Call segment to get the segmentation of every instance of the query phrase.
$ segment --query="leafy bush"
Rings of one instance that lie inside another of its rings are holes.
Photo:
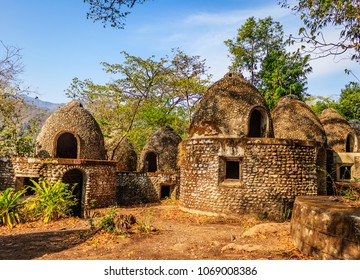
[[[71,213],[71,208],[77,204],[77,199],[73,194],[73,190],[75,186],[70,188],[69,184],[66,184],[58,180],[54,185],[44,179],[38,183],[32,180],[31,181],[34,186],[30,187],[35,193],[35,197],[29,200],[27,204],[28,211],[32,214],[35,219],[42,219],[46,223],[52,220],[56,220],[65,217],[69,216]]]
[[[4,191],[0,193],[0,225],[7,225],[11,228],[16,224],[20,223],[24,221],[24,218],[21,211],[23,206],[23,202],[20,199],[22,195],[23,195],[25,191],[20,191],[14,192],[14,190],[10,188],[9,188]]]

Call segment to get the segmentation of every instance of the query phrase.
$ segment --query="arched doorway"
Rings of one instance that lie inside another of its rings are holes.
[[[266,129],[266,119],[264,115],[260,110],[256,109],[255,109],[250,113],[249,130],[248,137],[265,137]]]
[[[71,133],[67,132],[60,135],[57,141],[56,152],[56,157],[59,158],[77,158],[77,155],[78,145],[76,137]]]
[[[145,160],[146,172],[156,172],[157,170],[157,155],[153,152],[149,152],[146,156]]]
[[[74,216],[81,217],[83,216],[83,210],[82,205],[84,204],[83,197],[83,189],[85,185],[83,173],[78,169],[72,169],[68,171],[63,175],[62,182],[68,184],[72,187],[76,184],[75,189],[74,187],[73,193],[75,196],[77,200],[77,204],[72,208],[72,213]]]
[[[354,152],[354,137],[353,139],[352,135],[349,134],[347,137],[346,142],[346,152]]]

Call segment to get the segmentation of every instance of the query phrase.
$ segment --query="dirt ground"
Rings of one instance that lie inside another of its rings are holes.
[[[11,230],[6,227],[0,227],[0,259],[11,260],[47,259],[58,260],[165,260],[207,260],[234,260],[238,259],[259,260],[265,259],[278,260],[309,259],[297,250],[291,243],[289,232],[289,222],[281,223],[275,223],[258,219],[254,216],[247,215],[239,218],[212,217],[186,212],[180,209],[176,203],[171,201],[165,201],[160,204],[129,208],[117,208],[120,214],[135,216],[139,225],[130,229],[126,234],[118,235],[91,229],[90,221],[77,218],[68,218],[46,224],[39,222],[25,223]],[[101,215],[105,214],[110,209],[101,209]],[[96,218],[92,224],[96,224],[100,218]],[[149,232],[141,231],[145,226]]]

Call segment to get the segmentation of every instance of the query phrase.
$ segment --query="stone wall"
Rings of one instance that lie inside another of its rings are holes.
[[[171,196],[177,198],[178,196],[180,183],[179,182],[180,177],[178,172],[159,172],[155,173],[135,172],[120,172],[117,174],[116,187],[116,200],[119,205],[132,205],[136,204],[158,202],[161,198],[161,188],[164,186],[168,186],[170,189]]]
[[[227,214],[258,213],[275,218],[279,217],[284,209],[291,207],[296,195],[317,195],[316,154],[316,148],[311,142],[284,140],[269,138],[249,138],[245,139],[233,138],[204,138],[202,139],[191,139],[183,142],[180,151],[180,160],[181,172],[180,199],[185,207],[200,210]],[[225,179],[226,160],[240,161],[240,179]]]
[[[1,157],[0,160],[0,191],[4,190],[8,188],[13,188],[15,187],[14,176],[14,172],[12,162],[10,158],[5,157]]]
[[[1,175],[9,181],[3,184],[14,188],[18,178],[43,178],[52,183],[62,179],[66,172],[72,170],[76,169],[80,171],[82,175],[83,194],[82,201],[85,205],[89,205],[93,203],[96,207],[106,207],[114,204],[115,200],[116,165],[116,162],[108,161],[85,160],[75,159],[51,159],[29,158],[13,158],[6,161],[0,161]],[[20,188],[25,186],[16,186]]]
[[[298,197],[295,202],[291,222],[291,231],[292,241],[297,248],[304,254],[309,255],[318,259],[331,259],[360,260],[360,208],[352,207],[341,202],[332,200],[328,197]]]

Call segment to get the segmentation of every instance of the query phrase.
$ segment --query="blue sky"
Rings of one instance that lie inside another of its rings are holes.
[[[110,27],[104,28],[99,24],[86,19],[87,6],[80,0],[63,0],[59,1],[47,0],[0,0],[0,39],[7,45],[12,45],[22,49],[23,61],[25,71],[22,77],[24,84],[34,90],[41,99],[52,102],[68,102],[64,92],[75,76],[81,79],[89,78],[99,83],[104,83],[110,79],[102,70],[100,62],[121,63],[122,57],[119,52],[123,50],[133,55],[146,58],[154,54],[158,58],[170,53],[171,48],[178,47],[188,55],[198,55],[206,61],[214,80],[221,78],[227,71],[230,61],[224,40],[235,38],[237,29],[251,16],[259,18],[271,16],[283,25],[285,34],[296,34],[300,24],[298,17],[277,5],[277,0],[254,0],[250,1],[238,0],[209,1],[201,0],[183,0],[179,1],[161,0],[149,0],[142,5],[136,6],[126,20],[125,30],[114,29]],[[318,95],[337,98],[345,84],[355,79],[343,72],[345,68],[350,69],[360,78],[360,65],[345,59],[326,58],[312,61],[313,73],[308,76],[308,93],[314,96]]]

